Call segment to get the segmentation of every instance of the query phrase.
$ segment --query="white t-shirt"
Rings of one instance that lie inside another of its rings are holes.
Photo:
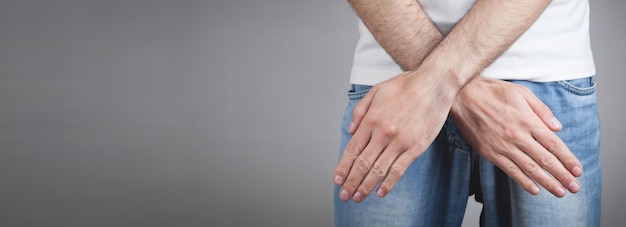
[[[547,8],[536,21],[516,42],[488,67],[482,71],[481,75],[488,78],[514,80],[526,80],[540,82],[544,82],[584,78],[595,75],[595,67],[590,46],[589,31],[589,7],[588,0],[553,0]],[[354,84],[373,85],[388,79],[402,72],[402,70],[377,42],[363,23],[359,20],[359,29],[360,37],[356,48],[350,82]],[[429,17],[443,34],[447,34],[474,4],[475,0],[417,0]]]

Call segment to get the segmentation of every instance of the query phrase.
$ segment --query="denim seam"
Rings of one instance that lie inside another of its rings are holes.
[[[596,90],[596,84],[594,81],[592,86],[585,88],[581,88],[574,85],[566,81],[557,81],[556,84],[567,91],[576,95],[589,95],[593,94]]]
[[[361,99],[371,90],[371,86],[370,88],[362,90],[356,91],[352,90],[348,92],[348,96],[349,100],[353,101],[356,100]],[[353,88],[354,90],[354,86],[353,84]]]
[[[451,145],[453,150],[458,150],[463,152],[464,153],[470,153],[472,150],[471,146],[466,142],[462,140],[462,139],[458,137],[461,136],[458,132],[454,132],[450,129],[448,127],[450,126],[446,125],[445,124],[446,130],[445,128],[446,132],[448,141]]]

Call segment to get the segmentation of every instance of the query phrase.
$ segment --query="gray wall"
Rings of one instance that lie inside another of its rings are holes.
[[[624,12],[626,8],[626,1],[604,1],[591,1],[592,12],[591,17],[592,46],[596,60],[599,89],[598,94],[601,125],[601,158],[603,166],[603,193],[602,220],[604,226],[623,226],[626,222],[626,213],[624,209],[626,205],[626,198],[624,194],[626,187],[626,148],[626,122],[624,118],[626,114],[626,90],[623,86],[626,82],[626,42],[626,24],[626,16]]]
[[[327,226],[332,225],[332,176],[339,145],[339,122],[344,106],[352,53],[356,39],[356,18],[345,1],[267,0],[263,1],[137,0],[0,0],[0,226]],[[592,1],[593,45],[597,61],[601,119],[603,124],[602,158],[604,166],[603,222],[608,226],[626,222],[623,211],[626,201],[623,196],[626,154],[622,149],[626,125],[622,119],[626,111],[623,73],[626,69],[625,58],[624,1]],[[471,208],[467,226],[476,226],[477,205]]]

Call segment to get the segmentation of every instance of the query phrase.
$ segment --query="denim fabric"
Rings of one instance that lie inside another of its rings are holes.
[[[352,202],[342,202],[338,197],[339,187],[335,187],[335,221],[337,226],[461,226],[468,197],[474,193],[477,201],[483,203],[481,226],[600,226],[601,177],[599,158],[599,123],[596,104],[595,81],[591,78],[543,83],[523,81],[510,81],[530,88],[551,109],[564,126],[557,134],[582,163],[584,172],[578,179],[581,184],[581,190],[576,194],[568,194],[562,198],[556,198],[543,188],[539,195],[531,195],[518,185],[497,167],[480,157],[463,138],[452,118],[448,118],[441,132],[424,154],[414,161],[388,196],[382,199],[373,194],[360,204]],[[348,130],[354,105],[370,90],[371,86],[354,85],[348,95],[350,100],[343,118],[342,129],[343,138],[340,150],[340,156],[351,137]]]

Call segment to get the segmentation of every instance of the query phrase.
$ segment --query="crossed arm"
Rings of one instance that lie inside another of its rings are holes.
[[[355,108],[350,133],[355,134],[348,144],[335,172],[335,183],[342,186],[339,197],[343,200],[353,199],[359,203],[381,182],[376,194],[382,198],[389,192],[413,160],[420,156],[439,132],[449,111],[456,120],[462,132],[483,157],[498,166],[529,192],[535,194],[540,191],[533,180],[560,198],[566,192],[561,185],[567,185],[569,191],[578,192],[579,184],[574,177],[582,173],[582,166],[559,138],[550,131],[561,127],[548,108],[529,91],[523,87],[497,80],[489,80],[474,76],[484,69],[518,38],[536,19],[550,2],[545,0],[515,1],[479,0],[450,33],[445,38],[427,17],[415,0],[380,1],[372,0],[351,0],[351,4],[382,47],[407,71],[375,86]],[[558,181],[551,178],[543,169],[555,176]]]

